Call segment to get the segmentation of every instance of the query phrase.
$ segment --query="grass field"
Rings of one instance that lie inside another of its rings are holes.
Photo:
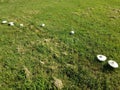
[[[99,62],[96,58],[96,54],[102,54],[107,56],[108,60],[112,59],[116,61],[120,66],[120,0],[0,0],[0,21],[4,20],[11,21],[15,22],[15,26],[9,26],[6,24],[0,24],[0,90],[54,90],[58,89],[69,90],[120,90],[120,68],[116,69],[112,69],[107,65],[107,61],[103,62]],[[54,83],[57,79],[62,82],[61,86],[59,81],[58,86]],[[70,35],[71,30],[75,31],[75,35]],[[45,27],[40,27],[41,23],[45,23]],[[19,26],[20,23],[24,23],[24,27]]]

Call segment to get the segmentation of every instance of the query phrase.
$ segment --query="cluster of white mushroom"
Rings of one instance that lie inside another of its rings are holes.
[[[4,21],[3,19],[2,24],[8,24],[10,26],[14,26],[16,24],[13,22],[9,22],[5,20]],[[19,24],[20,27],[24,27],[24,24],[20,23],[22,24]],[[45,27],[45,24],[43,23],[39,26],[44,27]]]
[[[9,22],[5,20],[4,21],[3,19],[2,24],[8,24],[10,26],[14,26],[16,24],[13,22]],[[71,36],[72,35],[75,34],[74,30],[70,31]],[[45,27],[45,24],[43,23],[39,25],[42,27]],[[22,24],[19,24],[20,27],[24,27],[24,24],[20,23]]]
[[[118,68],[119,66],[117,62],[113,60],[108,60],[108,64],[113,68]],[[107,57],[103,55],[97,55],[98,60],[101,61],[106,61],[107,59]]]
[[[9,22],[5,20],[4,21],[3,19],[2,24],[8,24],[10,26],[14,26],[16,24],[13,22]],[[22,27],[25,26],[21,23],[22,24],[18,24]]]

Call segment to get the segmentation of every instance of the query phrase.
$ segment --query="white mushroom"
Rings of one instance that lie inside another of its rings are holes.
[[[8,23],[10,26],[14,26],[14,22],[10,22]]]
[[[70,31],[70,34],[74,34],[75,32],[74,31]]]
[[[22,27],[25,25],[21,24],[19,25]]]
[[[1,22],[3,23],[1,24],[4,24],[8,22],[5,20]]]
[[[43,27],[46,25],[44,23],[40,25]]]
[[[111,67],[116,68],[120,67],[119,66],[118,63],[113,60],[109,60],[108,63]]]
[[[104,61],[108,58],[106,56],[102,55],[97,55],[97,59],[100,61]]]

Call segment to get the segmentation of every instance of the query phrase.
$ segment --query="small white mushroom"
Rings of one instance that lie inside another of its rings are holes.
[[[118,63],[113,60],[109,60],[108,63],[112,68],[118,68],[119,67]]]
[[[3,23],[1,24],[4,24],[8,22],[5,20],[1,22]]]
[[[106,56],[102,55],[97,55],[98,60],[100,61],[104,61],[108,58]]]
[[[22,27],[25,25],[21,24],[19,25]]]
[[[75,32],[74,31],[70,31],[70,34],[74,34]]]
[[[46,25],[44,23],[40,25],[43,27]]]
[[[14,26],[14,22],[9,22],[8,25],[13,26]]]

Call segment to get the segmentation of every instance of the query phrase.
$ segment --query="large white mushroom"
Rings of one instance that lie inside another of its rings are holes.
[[[102,55],[97,55],[97,59],[100,61],[104,61],[108,58],[106,56]]]
[[[109,60],[108,63],[112,68],[118,68],[119,67],[118,63],[113,60]]]

